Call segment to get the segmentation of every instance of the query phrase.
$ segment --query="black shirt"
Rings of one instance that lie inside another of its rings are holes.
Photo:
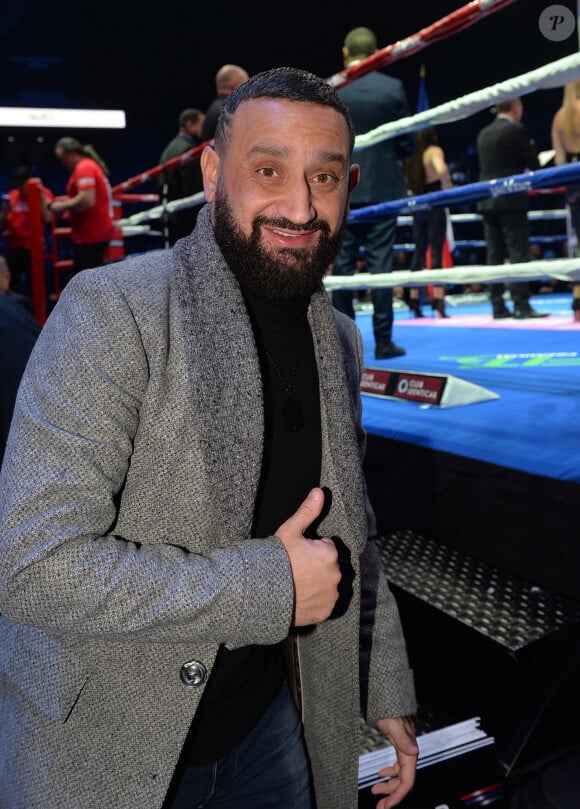
[[[265,418],[264,452],[261,477],[255,509],[252,536],[265,537],[273,535],[281,524],[293,514],[313,486],[319,486],[321,462],[321,433],[318,376],[311,334],[306,315],[309,299],[286,302],[265,301],[254,295],[246,294],[246,301],[254,329],[262,370]],[[281,645],[254,645],[231,650],[222,645],[183,752],[186,763],[192,765],[208,763],[224,756],[245,737],[267,709],[278,692],[285,676]],[[288,421],[288,384],[295,398]]]

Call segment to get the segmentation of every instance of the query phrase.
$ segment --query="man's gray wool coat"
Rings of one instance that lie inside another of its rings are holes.
[[[263,406],[258,358],[250,322],[236,281],[217,248],[206,205],[194,233],[171,250],[154,252],[76,275],[66,287],[37,342],[20,387],[0,482],[0,806],[4,809],[160,809],[204,685],[186,685],[179,676],[184,662],[199,661],[210,674],[219,645],[274,644],[288,636],[293,607],[293,585],[288,557],[278,537],[251,538],[250,529],[260,472],[263,437]],[[319,372],[322,416],[322,484],[332,492],[332,506],[319,534],[339,537],[349,549],[355,576],[348,610],[300,635],[298,649],[303,721],[319,809],[356,808],[361,681],[369,720],[412,713],[416,708],[413,682],[396,607],[369,536],[369,511],[361,468],[364,436],[360,423],[361,340],[353,323],[334,311],[323,288],[312,296],[308,314]]]

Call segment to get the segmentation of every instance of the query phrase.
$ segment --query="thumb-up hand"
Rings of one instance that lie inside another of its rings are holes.
[[[292,516],[279,527],[276,534],[284,545],[289,557],[293,575],[295,595],[294,627],[306,626],[324,621],[330,616],[338,598],[338,587],[341,577],[336,546],[331,538],[309,539],[304,536],[304,532],[321,513],[324,503],[324,492],[319,488],[314,488]]]

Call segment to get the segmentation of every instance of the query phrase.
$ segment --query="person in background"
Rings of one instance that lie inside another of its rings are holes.
[[[30,260],[31,241],[30,236],[30,214],[28,200],[28,181],[32,178],[28,166],[20,165],[13,170],[12,179],[15,187],[8,191],[0,206],[0,228],[3,232],[5,243],[5,255],[11,269],[11,287],[13,291],[24,295],[30,299],[32,292],[32,286]],[[53,193],[41,183],[40,187],[41,197],[41,213],[44,225],[51,221],[52,217],[48,206],[54,197]]]
[[[5,257],[0,255],[0,424],[0,465],[3,458],[17,392],[21,378],[41,328],[26,298],[10,290],[10,271]]]
[[[495,119],[481,130],[477,136],[476,147],[480,168],[479,181],[488,181],[536,170],[539,166],[536,150],[531,140],[526,126],[522,123],[523,105],[520,97],[497,103]],[[528,216],[529,200],[525,193],[493,196],[478,203],[477,208],[483,217],[484,236],[487,246],[487,265],[500,266],[506,261],[517,263],[530,261]],[[530,290],[527,281],[508,284],[514,306],[513,313],[504,303],[504,283],[493,283],[489,285],[493,319],[509,318],[520,319],[546,317],[548,313],[534,310],[529,302]]]
[[[415,134],[416,146],[414,155],[405,161],[405,175],[409,195],[416,196],[451,188],[451,177],[443,149],[439,144],[435,128],[431,126],[420,130]],[[425,270],[427,249],[431,250],[431,268],[441,268],[447,225],[447,214],[444,206],[435,206],[427,210],[417,211],[413,216],[413,237],[415,248],[412,261],[411,271]],[[432,309],[441,317],[447,317],[445,310],[445,286],[435,284],[433,291]],[[423,317],[420,300],[420,288],[411,288],[404,298],[416,317]]]
[[[220,112],[225,100],[237,87],[248,79],[249,75],[245,69],[238,65],[232,64],[224,64],[217,72],[215,77],[216,97],[207,109],[201,135],[202,142],[210,140],[214,137],[216,127]]]
[[[284,66],[255,75],[226,99],[213,141],[201,154],[206,200],[193,233],[172,248],[80,273],[68,284],[48,319],[21,383],[0,480],[0,647],[11,652],[0,656],[0,796],[10,809],[47,806],[188,809],[196,806],[244,809],[353,809],[357,802],[360,718],[377,725],[394,746],[396,764],[384,768],[372,789],[380,809],[396,807],[413,787],[418,749],[414,736],[415,689],[397,608],[375,545],[376,526],[363,475],[365,435],[361,425],[362,340],[356,324],[333,309],[322,281],[340,243],[358,168],[352,161],[354,134],[347,107],[326,80],[302,70]]]
[[[551,128],[551,140],[555,155],[554,161],[557,166],[580,161],[580,80],[565,84],[562,104],[553,117]],[[574,232],[575,244],[573,255],[580,256],[580,184],[568,187],[566,194],[566,203],[569,209],[571,225]],[[572,307],[575,320],[580,322],[580,284],[574,283],[572,290]]]
[[[80,271],[88,268],[100,266],[105,263],[106,251],[114,231],[114,223],[111,188],[108,179],[109,169],[91,145],[83,145],[74,137],[63,137],[55,144],[55,155],[62,166],[71,173],[66,187],[67,197],[57,197],[49,205],[50,211],[57,217],[66,214],[70,220],[71,236],[73,247],[73,267],[64,284]]]
[[[181,199],[195,194],[203,190],[203,185],[199,155],[177,167],[164,171],[161,180],[163,199],[170,201]],[[201,135],[202,127],[205,117],[204,113],[195,108],[185,108],[180,114],[178,120],[178,132],[162,151],[159,162],[163,164],[172,159],[191,150],[202,143]],[[178,239],[189,234],[194,228],[200,206],[195,205],[178,211],[170,212],[167,219],[169,245],[173,246]]]
[[[402,161],[414,152],[414,138],[410,133],[394,138],[390,138],[357,152],[356,157],[361,169],[361,178],[351,197],[351,210],[406,197],[406,188]],[[338,91],[349,108],[357,135],[365,133],[386,123],[409,115],[408,101],[402,81],[373,70]],[[392,272],[393,266],[393,253],[397,224],[397,215],[380,218],[377,222],[347,224],[344,241],[332,269],[333,275],[354,275],[360,250],[364,248],[368,272],[372,274]],[[375,359],[395,358],[406,354],[405,349],[395,344],[392,339],[393,321],[393,289],[386,287],[371,290],[373,306],[373,328],[375,343]],[[363,26],[352,30],[346,35],[342,51],[345,68],[351,67],[377,51],[377,40],[373,31]],[[332,291],[332,302],[337,309],[354,319],[353,296],[350,289]]]
[[[17,302],[24,307],[36,318],[32,300],[30,297],[14,291],[12,287],[12,274],[6,257],[0,254],[0,292],[12,298]]]

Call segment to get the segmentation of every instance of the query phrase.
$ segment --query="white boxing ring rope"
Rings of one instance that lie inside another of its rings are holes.
[[[328,292],[340,289],[364,289],[411,286],[415,287],[436,284],[458,284],[480,282],[487,283],[504,282],[508,283],[527,280],[534,280],[550,277],[567,282],[580,282],[580,258],[537,260],[520,263],[506,264],[498,266],[480,265],[457,266],[452,268],[414,271],[394,271],[382,274],[357,273],[351,276],[335,276],[329,275],[324,278],[324,285]]]
[[[144,211],[141,211],[119,220],[118,223],[122,228],[125,236],[125,228],[131,228],[131,226],[139,225],[143,222],[153,221],[162,217],[165,212],[174,212],[203,204],[205,201],[204,191],[177,200],[172,200]],[[160,231],[157,235],[161,236],[163,235]]]
[[[156,235],[162,236],[162,232],[138,227],[143,222],[148,222],[158,219],[165,209],[171,211],[184,209],[196,204],[203,204],[205,199],[202,191],[194,195],[169,202],[164,206],[157,206],[146,211],[138,212],[118,221],[121,223],[124,235],[131,235],[146,232]],[[568,217],[565,209],[546,209],[542,211],[528,211],[528,217],[529,221],[540,220],[564,220]],[[452,223],[465,223],[482,221],[482,216],[477,213],[458,213],[449,215]],[[413,221],[413,217],[409,215],[401,215],[396,218],[398,226],[411,225]]]
[[[429,126],[459,121],[499,102],[530,93],[537,90],[554,88],[576,80],[580,79],[580,53],[576,53],[511,79],[504,81],[422,112],[387,123],[368,132],[357,136],[355,140],[355,150],[365,148],[379,142]]]

